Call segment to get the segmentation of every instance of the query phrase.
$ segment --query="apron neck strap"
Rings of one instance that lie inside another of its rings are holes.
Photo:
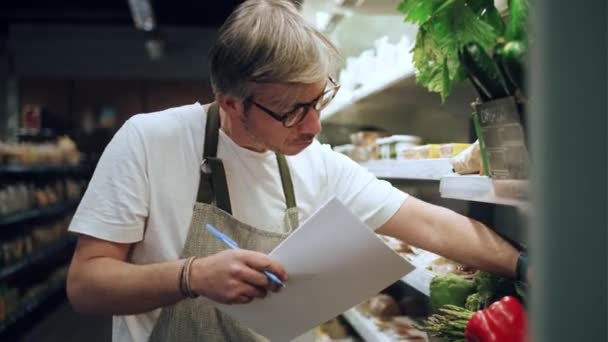
[[[289,168],[288,163],[284,155],[279,153],[275,153],[281,178],[282,186],[284,194],[286,201],[286,205],[288,209],[297,207],[294,188]]]
[[[230,199],[224,166],[222,160],[217,157],[217,150],[220,125],[219,106],[216,101],[209,108],[207,115],[203,158],[201,166],[201,178],[199,184],[197,196],[197,202],[207,203],[210,204],[215,200],[216,206],[232,215]],[[295,193],[288,163],[284,155],[276,153],[277,161],[287,208],[294,208],[297,206],[295,197]]]
[[[201,166],[199,186],[197,196],[197,202],[209,203],[210,205],[215,199],[215,204],[221,209],[232,214],[229,194],[224,167],[221,159],[217,158],[217,149],[220,123],[219,112],[219,107],[217,103],[213,103],[209,108],[207,115],[205,134],[204,151]]]

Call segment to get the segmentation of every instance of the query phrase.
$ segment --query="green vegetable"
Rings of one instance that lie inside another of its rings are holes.
[[[469,74],[472,80],[481,90],[484,96],[491,100],[505,97],[510,95],[504,80],[500,74],[496,65],[484,50],[482,46],[475,42],[470,42],[463,46],[459,51],[459,56],[462,63]]]
[[[514,296],[521,300],[522,296],[517,293],[516,284],[513,280],[486,272],[480,271],[476,273],[473,279],[477,294],[478,294],[484,308],[486,307],[496,300],[506,296]]]
[[[491,298],[498,289],[501,281],[501,277],[500,277],[488,272],[480,271],[475,274],[473,280],[476,288],[479,295],[485,298]]]
[[[449,341],[464,341],[464,335],[467,323],[474,314],[472,311],[466,310],[460,307],[450,305],[446,305],[438,310],[438,313],[433,315],[424,321],[423,325],[415,327],[418,329],[426,332],[433,336],[446,338]]]
[[[510,82],[511,82],[523,91],[525,86],[524,77],[524,70],[526,50],[525,44],[520,41],[511,41],[506,43],[501,52],[502,58],[502,66]]]
[[[432,306],[437,309],[447,305],[453,305],[462,307],[465,304],[467,297],[475,291],[475,286],[473,281],[451,274],[441,276],[437,276],[433,278],[430,284],[430,301]]]
[[[482,47],[488,49],[494,46],[497,38],[504,33],[504,24],[498,15],[492,0],[401,0],[397,10],[406,14],[405,21],[418,24],[419,28],[413,50],[414,65],[417,69],[417,83],[425,87],[430,91],[440,93],[443,102],[448,97],[451,91],[452,82],[464,80],[466,75],[462,69],[458,56],[458,48],[471,41],[478,41]]]
[[[525,40],[526,38],[527,25],[529,5],[528,4],[528,0],[509,0],[509,20],[506,33],[506,37],[510,40]]]
[[[474,293],[467,297],[464,307],[468,310],[472,311],[476,311],[481,309],[485,307],[485,302],[482,298],[479,293]]]

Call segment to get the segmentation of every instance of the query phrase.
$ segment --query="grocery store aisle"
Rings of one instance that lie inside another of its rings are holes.
[[[111,342],[111,317],[106,317],[81,315],[74,312],[66,300],[55,310],[51,312],[40,322],[33,327],[21,340],[23,342],[80,342],[84,341],[91,342]]]

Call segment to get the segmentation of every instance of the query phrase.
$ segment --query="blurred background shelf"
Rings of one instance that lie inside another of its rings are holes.
[[[0,267],[0,280],[14,275],[20,272],[26,271],[31,267],[42,263],[54,257],[58,254],[74,247],[76,242],[76,237],[70,236],[54,242],[34,252],[30,255],[15,263]]]
[[[91,172],[91,168],[83,165],[36,165],[32,166],[12,165],[4,165],[0,167],[0,177],[29,176],[37,177],[54,176],[85,175],[89,175]]]
[[[10,314],[8,316],[5,320],[0,322],[0,340],[7,341],[12,340],[10,336],[16,333],[20,326],[28,324],[31,316],[55,308],[57,304],[57,302],[65,298],[65,278],[59,278],[61,279],[54,280],[46,289],[22,302],[18,309]]]
[[[352,308],[342,314],[343,316],[364,340],[364,341],[385,342],[389,342],[394,340],[378,329],[374,323],[370,320],[364,316],[355,308]]]
[[[72,210],[75,210],[79,203],[79,200],[71,200],[64,202],[50,205],[43,208],[31,209],[10,214],[0,217],[0,228],[4,228],[11,225],[31,220],[55,216],[67,213]]]
[[[528,199],[529,183],[525,180],[494,180],[485,176],[459,176],[455,175],[451,176],[442,177],[440,183],[440,192],[442,197],[446,198],[506,205],[527,208],[529,203]]]
[[[439,159],[409,160],[373,160],[361,164],[379,178],[387,179],[406,180],[422,180],[439,181],[444,176],[453,174],[452,167],[449,157]]]

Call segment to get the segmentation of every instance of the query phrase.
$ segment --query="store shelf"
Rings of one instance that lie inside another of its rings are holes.
[[[12,165],[2,165],[0,168],[0,177],[9,177],[25,175],[38,176],[73,174],[82,174],[88,172],[88,168],[81,165],[36,165],[32,166]]]
[[[452,167],[449,157],[440,159],[408,160],[375,160],[366,162],[361,165],[365,167],[377,177],[385,179],[418,180],[423,180],[438,181],[444,176],[453,174]]]
[[[385,90],[392,87],[397,84],[410,79],[414,79],[414,70],[401,70],[391,74],[391,77],[383,82],[372,84],[368,86],[364,86],[357,90],[353,91],[353,93],[349,98],[345,99],[336,98],[321,114],[321,120],[325,120],[334,115],[345,110],[364,99],[368,100],[372,100],[376,95],[381,93]]]
[[[53,257],[53,256],[74,246],[76,241],[75,237],[70,236],[55,242],[41,249],[36,251],[30,255],[19,261],[10,265],[4,267],[0,267],[0,279],[6,278],[22,271],[29,269],[31,266],[39,264]]]
[[[79,200],[71,200],[63,203],[59,203],[47,206],[47,207],[22,211],[6,215],[0,217],[0,228],[34,219],[43,218],[63,214],[75,209],[78,206]]]
[[[443,198],[457,199],[521,207],[525,209],[528,205],[528,189],[529,185],[528,181],[522,180],[494,180],[488,177],[482,176],[447,176],[441,178],[440,185],[440,193]]]
[[[378,327],[370,320],[364,316],[357,310],[354,308],[352,308],[342,314],[343,316],[365,341],[384,342],[389,342],[393,341],[393,339],[378,329]]]
[[[423,268],[417,268],[402,278],[402,281],[423,294],[430,297],[430,283],[435,275],[434,273],[430,271]]]
[[[50,303],[51,303],[53,299],[64,295],[65,291],[65,279],[60,279],[55,281],[45,290],[37,295],[25,300],[16,311],[12,312],[4,321],[0,321],[0,338],[6,334],[16,326],[28,320],[31,314],[42,309]]]

